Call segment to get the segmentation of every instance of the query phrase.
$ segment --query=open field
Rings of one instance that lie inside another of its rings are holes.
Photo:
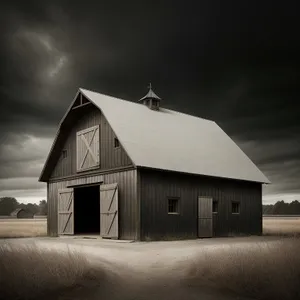
[[[45,236],[47,231],[46,219],[0,219],[0,238],[17,237]],[[279,217],[263,217],[263,229],[264,235],[271,235],[294,236],[300,236],[300,216],[292,217],[281,216]]]
[[[263,231],[264,235],[268,235],[289,236],[296,236],[300,237],[300,217],[298,216],[294,217],[290,216],[282,216],[276,217],[278,216],[274,217],[264,217],[263,220]]]
[[[45,219],[0,219],[0,238],[24,237],[30,237],[45,236],[47,233],[47,220]]]
[[[226,238],[193,240],[188,241],[120,243],[116,241],[76,239],[72,237],[58,238],[29,238],[0,240],[0,298],[9,299],[75,299],[148,300],[157,298],[177,300],[181,299],[192,300],[230,300],[237,299],[286,300],[299,299],[300,295],[299,279],[300,275],[300,257],[297,252],[300,247],[300,240],[295,238],[269,237]]]

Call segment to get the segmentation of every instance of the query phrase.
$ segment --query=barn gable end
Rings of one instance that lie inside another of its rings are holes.
[[[54,143],[40,178],[41,181],[53,180],[76,175],[82,175],[93,172],[105,171],[125,167],[132,166],[132,162],[102,112],[95,105],[91,103],[80,93],[78,93],[63,120],[61,124]],[[99,156],[97,164],[92,165],[89,169],[88,164],[93,163],[93,155],[88,150],[86,143],[92,143],[94,140],[99,149],[94,148],[95,154]],[[78,148],[82,149],[81,150],[82,159],[78,158]],[[88,138],[89,130],[93,134]],[[118,143],[118,147],[116,147],[116,139]]]

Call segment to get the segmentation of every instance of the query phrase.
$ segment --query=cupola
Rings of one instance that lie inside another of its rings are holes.
[[[161,98],[160,98],[156,95],[152,89],[152,86],[150,82],[149,86],[149,90],[147,94],[142,98],[138,101],[145,105],[150,109],[155,110],[159,110]]]

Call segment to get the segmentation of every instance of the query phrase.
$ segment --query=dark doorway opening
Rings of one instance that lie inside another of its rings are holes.
[[[99,185],[94,186],[75,188],[74,191],[74,234],[100,234],[100,197]]]

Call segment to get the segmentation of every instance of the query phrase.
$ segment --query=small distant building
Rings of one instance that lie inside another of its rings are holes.
[[[15,210],[11,213],[11,217],[16,218],[33,218],[33,213],[27,210],[20,208],[19,208]]]

